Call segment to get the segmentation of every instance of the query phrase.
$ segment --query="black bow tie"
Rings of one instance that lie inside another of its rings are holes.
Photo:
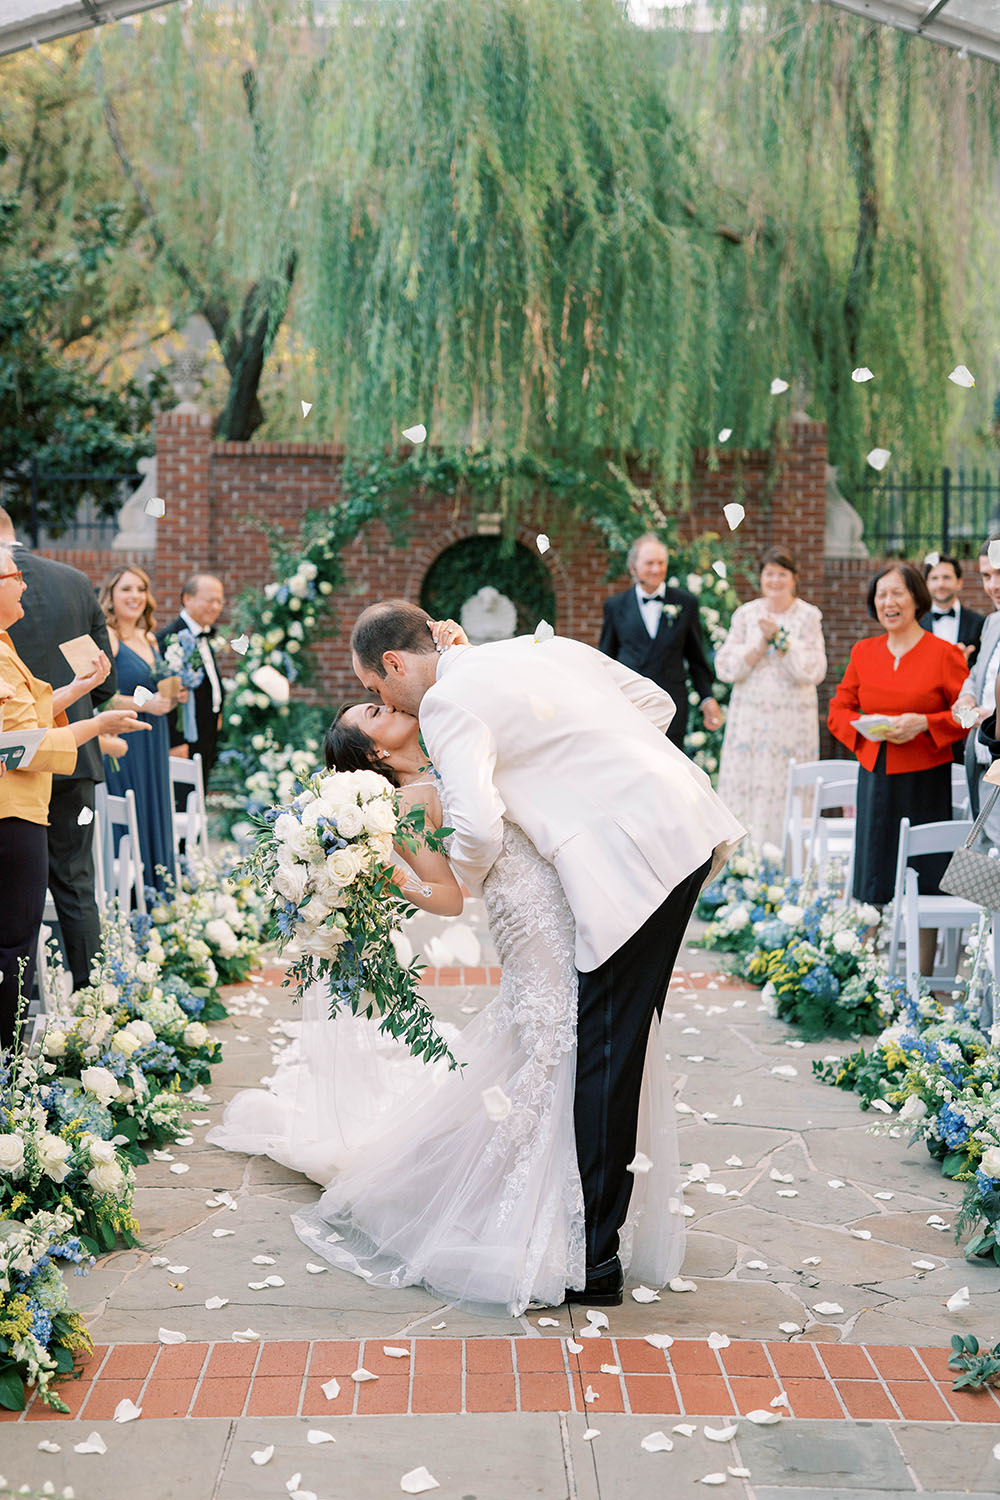
[[[651,595],[640,595],[641,601],[644,605],[653,602],[662,602],[664,598],[664,593],[655,593]]]
[[[942,611],[933,610],[932,612],[934,621],[946,618],[956,618],[956,611],[953,606],[951,609]]]

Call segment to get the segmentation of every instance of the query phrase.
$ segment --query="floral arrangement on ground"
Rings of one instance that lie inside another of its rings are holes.
[[[23,1409],[27,1387],[35,1384],[44,1403],[65,1411],[55,1382],[72,1371],[74,1354],[91,1347],[85,1326],[71,1306],[59,1266],[71,1263],[82,1274],[100,1253],[137,1243],[139,1228],[133,1213],[135,1167],[165,1143],[184,1140],[184,1117],[221,1054],[205,1023],[227,1014],[218,994],[222,982],[239,982],[259,960],[266,908],[246,878],[222,879],[219,866],[203,866],[189,871],[150,916],[105,923],[89,986],[70,997],[52,956],[55,989],[65,995],[34,1048],[3,1055],[0,1065],[0,1408]]]

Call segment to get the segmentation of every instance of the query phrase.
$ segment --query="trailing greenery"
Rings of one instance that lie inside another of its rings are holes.
[[[949,1368],[962,1372],[954,1382],[953,1390],[983,1388],[1000,1384],[1000,1341],[991,1349],[981,1349],[978,1340],[973,1336],[954,1335],[951,1341],[952,1353],[948,1360]]]

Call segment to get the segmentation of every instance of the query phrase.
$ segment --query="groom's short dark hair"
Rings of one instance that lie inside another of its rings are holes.
[[[364,610],[354,625],[350,643],[352,652],[364,668],[382,677],[386,676],[382,655],[388,651],[393,651],[423,654],[434,652],[435,646],[428,624],[431,618],[425,610],[407,600],[395,599],[378,602]]]

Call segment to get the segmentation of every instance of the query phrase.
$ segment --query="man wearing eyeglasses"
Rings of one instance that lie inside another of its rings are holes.
[[[69,722],[87,719],[116,693],[117,682],[106,624],[91,581],[79,570],[33,553],[17,541],[10,515],[0,506],[0,546],[11,547],[16,566],[27,585],[22,598],[23,616],[8,630],[17,653],[34,676],[58,688],[72,681],[75,673],[58,648],[62,643],[88,633],[113,664],[104,683],[66,709]],[[48,829],[49,887],[57,912],[64,950],[75,989],[85,986],[100,943],[100,923],[94,891],[93,849],[95,786],[104,780],[103,759],[96,738],[80,746],[73,773],[53,776]]]

